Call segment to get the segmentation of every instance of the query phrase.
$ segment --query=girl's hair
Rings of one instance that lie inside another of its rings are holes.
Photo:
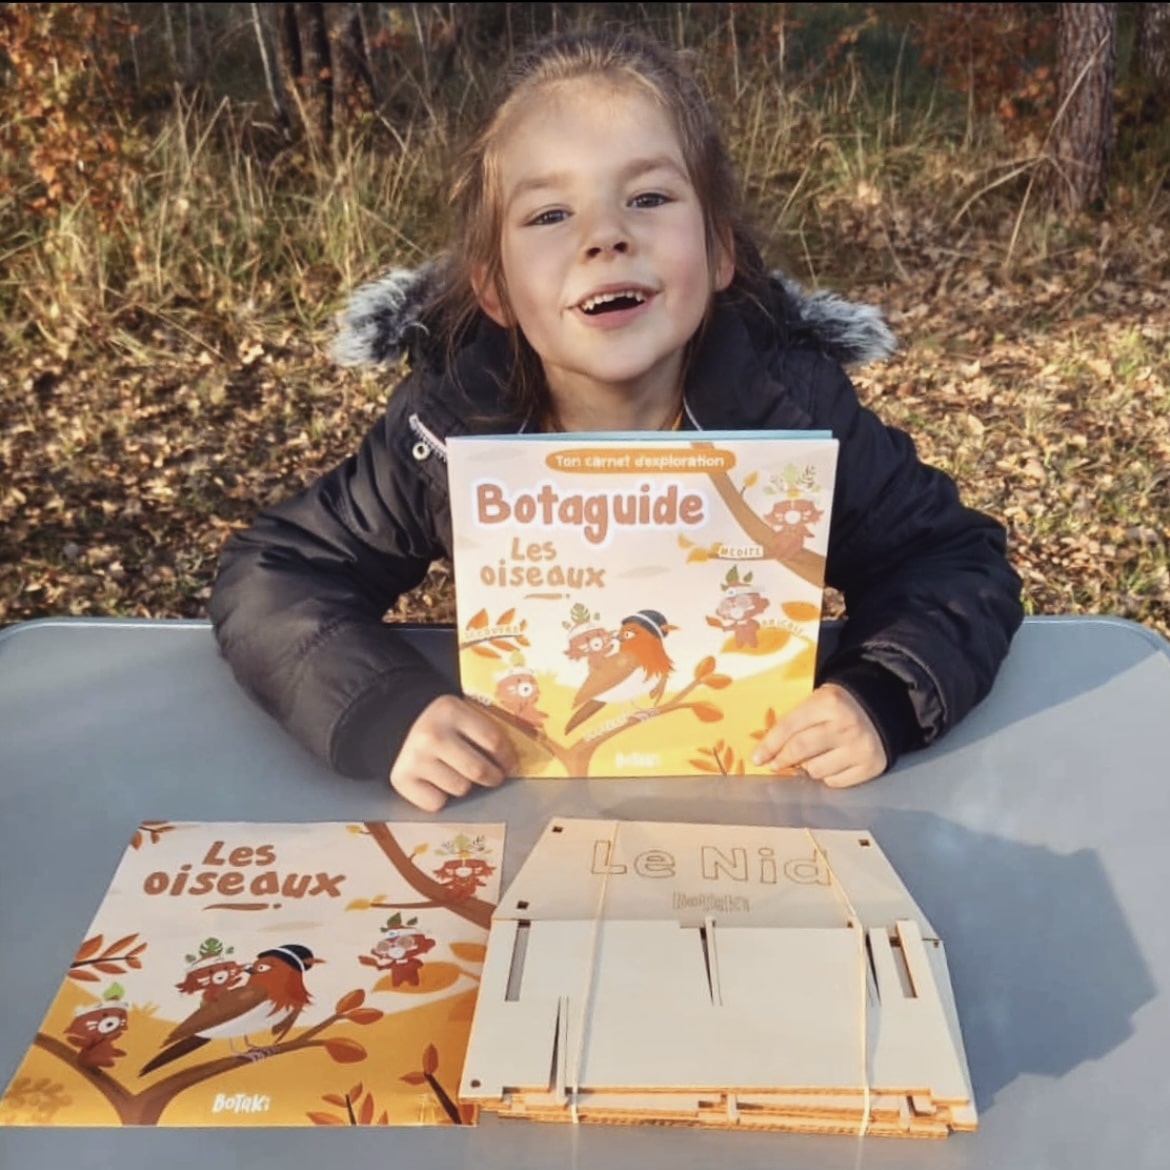
[[[736,270],[730,290],[759,300],[768,279],[758,248],[739,210],[735,173],[707,97],[673,51],[658,42],[625,31],[603,30],[555,35],[536,42],[511,65],[493,111],[464,149],[450,193],[455,216],[454,236],[433,307],[449,344],[448,363],[480,311],[473,280],[491,282],[505,310],[509,303],[500,254],[503,212],[498,170],[498,144],[515,119],[543,87],[580,79],[601,78],[648,96],[662,108],[675,126],[688,172],[702,210],[709,259],[713,268],[719,246],[733,246]],[[539,359],[517,328],[510,331],[515,359],[508,387],[512,408],[523,414],[546,407],[547,389]]]

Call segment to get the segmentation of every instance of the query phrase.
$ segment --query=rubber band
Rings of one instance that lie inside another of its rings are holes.
[[[570,1100],[570,1116],[574,1125],[579,1123],[577,1099],[580,1091],[580,1077],[584,1060],[585,1044],[591,1016],[591,1001],[601,926],[606,898],[609,874],[613,868],[612,862],[616,854],[616,844],[620,825],[620,821],[614,820],[610,837],[608,857],[611,864],[607,864],[602,875],[602,880],[592,924],[585,983],[582,993],[581,1025],[580,1034],[571,1082],[566,1086]]]
[[[865,928],[843,885],[836,876],[826,853],[810,829],[806,827],[805,832],[813,844],[814,860],[818,857],[823,861],[830,881],[830,888],[834,890],[844,905],[849,919],[855,925],[858,944],[858,968],[860,979],[862,1081],[863,1085],[863,1113],[857,1135],[858,1139],[866,1136],[871,1121],[872,1097],[868,1065],[868,987],[867,972],[868,964],[865,952]]]

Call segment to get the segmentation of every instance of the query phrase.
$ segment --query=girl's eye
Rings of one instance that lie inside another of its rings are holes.
[[[631,206],[635,208],[653,208],[661,206],[672,201],[669,197],[659,192],[649,192],[635,196],[630,202]]]
[[[567,216],[567,212],[561,209],[551,209],[540,213],[530,218],[526,222],[526,226],[540,226],[557,224],[563,221]]]

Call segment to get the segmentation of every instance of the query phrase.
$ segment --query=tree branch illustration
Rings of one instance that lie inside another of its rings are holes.
[[[88,1068],[80,1064],[75,1053],[58,1039],[40,1032],[33,1041],[35,1045],[56,1056],[78,1072],[111,1103],[124,1125],[156,1125],[164,1109],[180,1092],[237,1068],[249,1061],[249,1054],[234,1054],[179,1069],[137,1093],[132,1092],[104,1071]],[[334,1024],[343,1020],[361,1025],[372,1023],[384,1015],[380,1010],[362,1007],[364,992],[354,991],[343,997],[334,1013],[296,1037],[265,1049],[265,1060],[307,1048],[325,1047],[334,1060],[347,1063],[365,1059],[367,1050],[355,1041],[342,1037],[318,1039],[321,1033]]]
[[[438,1052],[433,1044],[428,1044],[422,1055],[421,1069],[403,1075],[402,1080],[411,1085],[427,1084],[452,1123],[456,1125],[463,1125],[463,1119],[457,1105],[438,1080],[437,1075],[439,1064]]]
[[[70,978],[80,982],[97,982],[99,977],[87,968],[91,968],[104,974],[117,975],[123,974],[125,969],[141,969],[140,955],[148,948],[145,942],[137,943],[138,936],[136,932],[118,939],[103,947],[104,937],[101,933],[84,940],[76,953],[67,973]]]
[[[132,1093],[102,1070],[87,1067],[79,1062],[77,1053],[66,1044],[54,1037],[39,1031],[34,1038],[33,1045],[56,1056],[79,1073],[84,1079],[107,1099],[121,1117],[125,1107],[133,1102],[134,1097]]]
[[[572,743],[561,744],[550,738],[547,734],[492,703],[483,704],[489,714],[510,726],[540,746],[560,763],[568,776],[589,776],[589,761],[601,745],[632,727],[642,725],[648,720],[681,710],[693,710],[705,723],[722,718],[722,712],[712,704],[685,700],[699,684],[721,688],[731,681],[728,676],[714,673],[714,659],[708,658],[696,665],[694,678],[666,702],[652,708],[629,714],[603,732],[586,733]]]
[[[413,888],[431,900],[435,906],[444,908],[485,930],[490,929],[491,915],[495,908],[494,904],[475,897],[451,899],[446,887],[428,876],[416,866],[386,825],[380,822],[364,822],[364,828],[379,846],[395,868]]]
[[[747,537],[762,548],[766,556],[777,561],[811,584],[820,587],[824,582],[825,557],[803,547],[800,538],[776,532],[749,506],[726,472],[710,471],[708,475],[716,491]],[[698,449],[713,449],[715,444],[708,442],[692,442],[691,447]]]

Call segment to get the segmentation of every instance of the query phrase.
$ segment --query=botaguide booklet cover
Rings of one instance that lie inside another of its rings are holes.
[[[775,720],[812,691],[837,452],[837,441],[822,432],[651,432],[459,437],[448,440],[460,677],[464,692],[507,726],[520,752],[520,775],[558,777],[765,773],[750,761],[755,745]]]
[[[465,1124],[475,1122],[475,1106],[459,1106],[457,1094],[500,876],[505,829],[499,824],[355,823],[176,823],[152,820],[139,826],[27,1052],[0,1101],[0,1125],[295,1126]]]

